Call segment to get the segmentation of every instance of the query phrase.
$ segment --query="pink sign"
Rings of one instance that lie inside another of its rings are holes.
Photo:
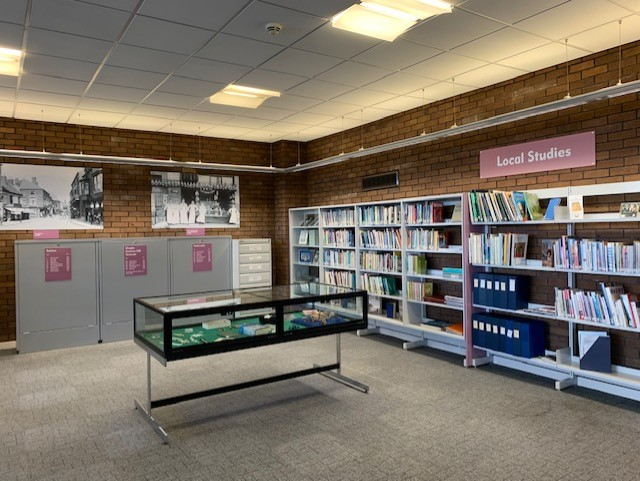
[[[212,271],[212,243],[203,243],[201,244],[193,244],[192,249],[192,258],[193,272],[197,272]]]
[[[71,264],[72,248],[45,248],[45,282],[54,281],[60,281],[71,280],[72,276]]]
[[[187,228],[186,231],[186,236],[204,236],[205,234],[205,228]]]
[[[594,166],[596,162],[595,149],[595,132],[591,131],[577,134],[491,149],[480,152],[480,178],[487,178],[505,176],[589,166]]]
[[[33,239],[59,239],[59,230],[34,230],[33,233]]]
[[[147,245],[126,245],[124,248],[124,276],[130,276],[147,275]]]

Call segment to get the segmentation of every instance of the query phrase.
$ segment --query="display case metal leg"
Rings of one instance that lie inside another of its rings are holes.
[[[555,381],[555,389],[559,391],[564,390],[564,389],[569,387],[576,386],[577,384],[577,378],[575,377],[570,377],[564,379]]]
[[[168,444],[168,435],[165,430],[161,427],[151,414],[151,358],[149,353],[147,353],[147,395],[146,406],[144,406],[136,399],[134,399],[134,404],[136,409],[147,421],[162,440],[164,444]]]
[[[379,329],[376,327],[369,327],[371,328],[359,329],[355,333],[360,337],[379,333]]]
[[[407,341],[403,342],[403,349],[406,350],[410,350],[425,346],[426,345],[425,341],[421,339],[422,340],[411,341]]]
[[[369,386],[346,376],[341,373],[341,348],[340,335],[339,332],[336,336],[336,358],[338,367],[335,372],[333,371],[326,371],[318,373],[323,376],[364,393],[368,393],[369,389]],[[318,365],[314,363],[314,367],[318,367]]]

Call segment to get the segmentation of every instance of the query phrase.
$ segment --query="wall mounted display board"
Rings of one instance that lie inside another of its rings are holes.
[[[17,349],[21,353],[99,343],[98,282],[98,240],[70,240],[68,241],[16,241],[15,246],[16,271]]]
[[[151,204],[152,228],[156,229],[167,228],[223,228],[230,227],[235,228],[240,226],[240,211],[239,176],[219,176],[182,172],[153,171],[151,175]]]
[[[230,289],[232,285],[232,258],[231,237],[187,237],[168,239],[169,253],[170,293],[175,294]]]
[[[167,238],[127,238],[125,239],[105,239],[100,241],[101,279],[101,338],[104,342],[133,339],[133,298],[165,294],[169,292],[168,243]]]
[[[70,229],[103,229],[103,169],[91,168],[80,168],[22,164],[0,164],[0,230],[29,230],[40,231]]]

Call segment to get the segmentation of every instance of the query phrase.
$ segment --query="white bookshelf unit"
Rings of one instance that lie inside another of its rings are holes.
[[[640,243],[632,244],[640,238],[640,217],[622,217],[619,212],[620,202],[640,202],[640,182],[622,182],[618,183],[531,190],[542,201],[559,197],[564,203],[569,196],[583,196],[585,213],[582,218],[517,222],[473,222],[470,230],[488,235],[518,229],[529,234],[527,259],[521,265],[504,265],[490,264],[472,254],[469,272],[510,272],[537,278],[536,289],[543,290],[546,284],[548,302],[543,312],[540,305],[531,303],[524,309],[515,310],[477,304],[472,307],[473,312],[496,312],[520,318],[535,318],[549,322],[566,326],[566,346],[546,351],[545,355],[528,359],[483,347],[471,348],[468,358],[470,365],[477,366],[490,362],[553,379],[558,390],[571,386],[580,386],[640,401],[640,369],[612,364],[610,373],[581,369],[578,353],[578,332],[582,330],[604,331],[611,337],[612,353],[630,342],[637,342],[640,331],[640,323],[622,315],[609,318],[598,303],[597,296],[602,282],[622,285],[627,293],[638,293],[640,282]],[[553,266],[542,266],[541,240],[548,238],[550,232],[559,233],[566,242],[571,242],[571,251],[557,251]],[[564,310],[567,305],[570,311],[558,316],[558,308]],[[466,327],[470,333],[473,326],[467,323]],[[566,304],[563,299],[576,298]],[[556,297],[559,290],[564,294],[560,298]]]
[[[464,270],[467,257],[468,218],[466,197],[462,194],[446,195],[393,200],[389,201],[289,209],[291,281],[300,282],[316,279],[328,284],[345,285],[367,289],[369,293],[369,328],[359,334],[378,333],[402,339],[406,350],[423,345],[462,355],[468,354],[463,329],[466,312],[464,307],[465,291],[471,291]],[[425,292],[419,290],[422,285],[431,285],[434,294],[425,300]],[[305,220],[315,216],[319,219],[318,226],[310,228]],[[317,243],[311,241],[311,236],[300,232],[317,230]]]

